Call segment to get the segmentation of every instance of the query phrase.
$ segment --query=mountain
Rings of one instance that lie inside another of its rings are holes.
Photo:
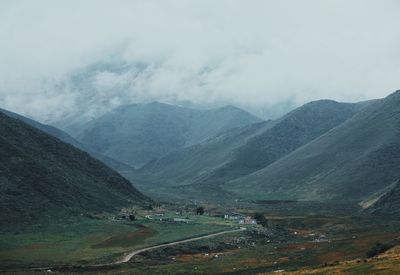
[[[224,191],[232,193],[236,196],[260,199],[292,199],[315,200],[359,201],[385,188],[400,178],[400,90],[384,99],[376,101],[363,109],[347,121],[297,150],[266,167],[251,174],[224,184]]]
[[[266,130],[245,143],[235,151],[231,160],[213,172],[205,181],[210,182],[223,183],[231,179],[246,175],[263,168],[267,166],[296,149],[309,142],[352,117],[364,104],[360,104],[340,103],[328,100],[321,100],[306,104],[298,108],[274,122],[274,124]]]
[[[0,112],[0,204],[2,211],[0,218],[1,227],[25,222],[26,223],[42,218],[90,212],[108,211],[126,205],[143,205],[150,200],[134,188],[129,181],[125,179],[102,163],[96,160],[86,153],[17,119],[12,118]]]
[[[228,181],[251,173],[265,167],[328,131],[351,117],[364,106],[364,103],[354,104],[324,100],[309,103],[302,106],[275,121],[270,121],[251,125],[231,130],[197,145],[176,151],[156,161],[151,162],[139,170],[142,180],[147,179],[146,188],[151,188],[151,181],[153,181],[154,191],[165,185],[191,185],[207,184],[208,189],[211,185],[222,184]]]
[[[165,193],[162,188],[167,186],[191,184],[195,182],[227,162],[230,158],[234,150],[241,146],[249,139],[260,133],[271,125],[271,121],[266,121],[232,129],[227,131],[201,143],[178,150],[169,154],[161,159],[152,161],[147,164],[134,174],[127,175],[127,177],[137,180],[143,190],[152,193]]]
[[[400,215],[400,185],[398,180],[391,185],[383,190],[385,192],[379,192],[379,195],[374,198],[373,199],[370,204],[365,205],[365,201],[363,206],[365,206],[366,212],[377,214],[392,215]]]
[[[81,131],[75,135],[77,139],[90,149],[132,166],[140,166],[152,160],[157,159],[171,152],[203,141],[229,129],[262,121],[260,119],[238,108],[230,106],[208,110],[198,110],[155,102],[147,104],[137,104],[122,106],[84,125]]]
[[[15,113],[4,109],[0,109],[0,111],[8,116],[13,118],[18,119],[28,124],[33,127],[38,129],[50,135],[55,137],[64,142],[70,144],[83,151],[88,152],[92,156],[97,159],[101,161],[113,169],[119,171],[130,171],[134,169],[134,168],[127,165],[121,162],[119,162],[109,157],[105,156],[101,154],[88,149],[82,144],[65,132],[57,128],[50,125],[43,124],[31,119]]]

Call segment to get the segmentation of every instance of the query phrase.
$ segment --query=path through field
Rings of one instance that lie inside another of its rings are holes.
[[[119,260],[109,264],[104,264],[107,265],[111,265],[125,263],[131,260],[132,257],[143,252],[152,250],[160,248],[173,246],[179,244],[195,241],[203,239],[210,238],[229,233],[239,232],[247,229],[245,228],[239,228],[241,229],[230,230],[211,234],[199,237],[196,237],[179,241],[172,242],[153,246],[136,250],[133,251],[124,256],[123,258]]]

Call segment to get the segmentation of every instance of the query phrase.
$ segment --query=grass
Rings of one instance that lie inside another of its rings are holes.
[[[210,233],[227,229],[229,224],[217,218],[192,216],[193,222],[188,224],[183,223],[165,222],[150,220],[140,220],[133,222],[104,219],[73,218],[58,224],[54,224],[42,229],[36,228],[30,232],[12,233],[2,233],[0,239],[0,258],[1,266],[8,267],[41,266],[54,265],[87,264],[109,262],[116,258],[121,254],[134,249]]]
[[[344,274],[355,275],[376,274],[389,275],[396,274],[400,274],[400,246],[397,246],[377,257],[372,258],[367,260],[360,259],[348,261],[343,261],[331,266],[325,267],[310,268],[306,268],[299,270],[291,272],[285,273],[287,275],[304,275],[331,274]]]
[[[176,247],[175,250],[156,251],[152,254],[139,256],[132,262],[118,268],[109,273],[122,272],[138,272],[138,274],[214,274],[218,273],[239,274],[268,274],[281,269],[286,270],[284,274],[337,274],[357,274],[400,274],[400,248],[392,254],[391,258],[384,256],[371,259],[365,259],[365,253],[378,241],[387,242],[398,237],[399,221],[381,218],[372,224],[370,218],[362,217],[304,217],[301,228],[308,228],[309,232],[326,233],[329,229],[329,242],[313,242],[305,235],[295,239],[279,242],[264,243],[257,241],[256,246],[227,247],[221,250],[199,250],[198,247],[211,247],[216,244],[243,237],[243,233],[221,236],[208,240],[203,240]],[[296,224],[290,222],[294,230]],[[287,223],[283,216],[281,221]],[[213,257],[218,254],[218,258]]]
[[[276,226],[289,230],[292,237],[295,231],[298,236],[281,239],[254,235],[249,231],[228,234],[143,253],[134,257],[131,262],[113,267],[83,268],[71,271],[96,272],[112,274],[128,272],[134,274],[167,274],[218,273],[245,274],[266,273],[281,269],[294,272],[293,274],[330,274],[339,269],[338,274],[397,274],[395,267],[400,265],[400,250],[389,250],[376,258],[366,259],[366,253],[377,242],[387,243],[399,237],[398,232],[400,221],[382,217],[371,222],[372,217],[360,216],[306,215],[300,216],[292,215],[266,216]],[[0,255],[1,265],[16,268],[30,266],[45,266],[110,262],[116,259],[128,251],[157,244],[178,240],[237,227],[237,223],[208,216],[189,215],[191,223],[178,223],[143,219],[147,212],[137,215],[140,219],[134,222],[123,220],[78,218],[30,232],[10,233],[2,234],[0,241]],[[310,234],[327,235],[328,241],[316,243]],[[176,218],[175,211],[165,211],[163,218]],[[237,245],[236,241],[243,238],[249,240]]]

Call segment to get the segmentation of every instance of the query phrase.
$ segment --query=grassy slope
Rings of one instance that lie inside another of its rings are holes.
[[[50,135],[55,137],[64,142],[70,144],[79,149],[88,153],[95,158],[101,161],[113,169],[119,171],[129,171],[134,170],[134,168],[103,155],[93,151],[91,151],[82,144],[65,132],[57,128],[50,125],[43,124],[36,121],[20,115],[0,108],[0,111],[8,116],[13,118],[18,119],[28,124],[33,127],[38,129]]]
[[[138,104],[120,107],[109,113],[86,124],[79,135],[77,135],[77,139],[93,150],[134,166],[140,166],[151,160],[159,158],[175,150],[198,143],[231,128],[242,126],[261,121],[261,120],[242,110],[229,106],[217,109],[207,110],[198,110],[158,103]]]
[[[307,104],[293,111],[276,121],[252,125],[232,130],[198,145],[193,146],[174,152],[159,160],[144,166],[141,170],[142,178],[147,178],[141,189],[153,193],[162,188],[164,193],[170,193],[185,194],[190,197],[196,198],[197,194],[201,194],[211,189],[214,196],[223,194],[218,185],[230,180],[253,172],[266,166],[338,125],[355,114],[364,105],[342,103],[326,100],[322,100]],[[157,185],[157,190],[151,187]],[[175,186],[169,189],[168,185]]]
[[[272,122],[263,122],[238,128],[232,129],[204,142],[183,149],[169,154],[159,160],[153,161],[146,165],[139,171],[143,178],[147,178],[155,183],[159,182],[163,185],[176,185],[189,184],[195,182],[211,173],[215,169],[222,165],[231,158],[233,150],[241,146],[249,139],[270,126]]]
[[[232,159],[217,169],[207,178],[202,181],[212,183],[222,183],[241,176],[246,175],[263,168],[326,132],[350,118],[360,109],[362,105],[358,104],[339,103],[334,101],[326,100],[321,100],[306,104],[291,112],[275,122],[274,125],[252,138],[246,142],[234,152]]]
[[[61,215],[61,213],[80,213],[90,211],[107,211],[123,205],[132,204],[142,205],[149,200],[136,190],[128,181],[106,166],[78,149],[26,124],[20,120],[14,119],[0,113],[0,198],[2,213],[0,221],[1,228],[7,228],[31,222],[47,216]]]
[[[400,246],[397,246],[392,249],[382,254],[377,257],[365,261],[361,259],[341,262],[328,267],[310,268],[303,269],[296,271],[290,272],[286,272],[283,274],[292,275],[303,275],[312,274],[316,275],[329,274],[348,274],[355,275],[378,274],[386,275],[399,274],[400,272]]]
[[[398,180],[394,185],[377,199],[372,205],[367,208],[367,211],[372,213],[379,214],[387,214],[400,215],[400,186]]]
[[[400,146],[399,142],[400,132],[400,114],[399,110],[400,102],[400,92],[396,92],[385,99],[374,103],[358,113],[352,118],[336,128],[267,167],[250,175],[224,185],[227,191],[231,191],[243,197],[271,199],[305,199],[312,200],[323,199],[359,200],[380,190],[391,184],[400,177]]]

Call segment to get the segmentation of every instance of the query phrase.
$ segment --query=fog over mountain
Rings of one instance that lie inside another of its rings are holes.
[[[308,101],[324,98],[350,102],[382,97],[398,88],[398,76],[400,72],[400,30],[400,3],[394,0],[374,1],[319,0],[301,1],[233,1],[227,0],[217,1],[70,1],[24,1],[12,0],[0,2],[0,107],[8,109],[44,122],[52,122],[79,117],[89,120],[123,104],[158,101],[168,103],[209,108],[230,104],[246,109],[266,118],[276,117]]]

